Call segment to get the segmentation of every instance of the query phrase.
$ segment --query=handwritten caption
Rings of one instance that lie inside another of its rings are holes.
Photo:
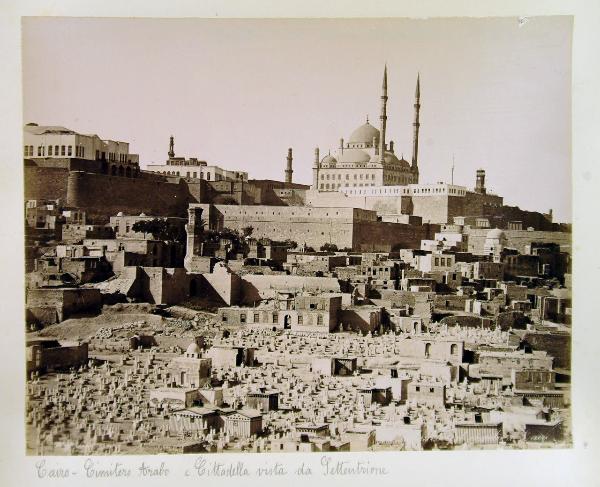
[[[390,473],[388,467],[371,460],[337,459],[333,456],[323,455],[311,462],[271,461],[249,463],[241,460],[227,461],[203,457],[191,457],[189,462],[171,462],[167,460],[155,461],[148,459],[138,462],[124,460],[120,461],[86,458],[79,466],[66,465],[59,460],[42,459],[35,461],[35,473],[38,479],[75,479],[159,478],[181,477],[220,478],[280,477],[297,476],[305,477],[320,476],[324,477],[349,476],[385,476]]]

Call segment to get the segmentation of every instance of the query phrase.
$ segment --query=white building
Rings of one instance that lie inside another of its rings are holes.
[[[129,153],[129,143],[120,141],[100,139],[96,134],[81,134],[67,128],[59,126],[40,126],[36,124],[27,124],[24,128],[24,158],[75,158],[87,160],[98,160],[133,164],[137,165],[139,161],[139,155]]]
[[[208,165],[206,161],[200,160],[196,158],[175,157],[174,148],[174,138],[171,137],[167,161],[163,164],[149,164],[146,169],[149,171],[172,176],[178,176],[190,179],[203,179],[209,181],[235,181],[244,182],[248,181],[248,173],[241,171],[230,171],[214,165]]]

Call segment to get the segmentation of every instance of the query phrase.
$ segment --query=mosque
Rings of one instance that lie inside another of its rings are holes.
[[[418,155],[418,148],[420,97],[420,79],[417,75],[414,107],[415,111],[413,127],[413,150],[412,163],[407,162],[402,156],[399,160],[394,152],[394,141],[386,142],[387,106],[387,65],[384,69],[381,100],[380,129],[370,124],[369,120],[352,132],[347,142],[342,138],[335,154],[328,154],[320,160],[319,149],[315,148],[315,157],[313,165],[313,179],[311,189],[321,192],[328,192],[339,191],[345,188],[392,186],[402,186],[410,184],[418,184],[419,174],[417,159]]]

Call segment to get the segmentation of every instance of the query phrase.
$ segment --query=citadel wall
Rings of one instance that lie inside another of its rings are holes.
[[[572,237],[571,233],[552,231],[505,230],[502,230],[507,239],[506,247],[517,249],[521,253],[525,253],[525,247],[532,242],[549,243],[556,243],[560,245],[561,251],[571,253],[571,245]],[[477,255],[484,255],[484,245],[487,234],[491,230],[487,229],[471,228],[465,227],[464,231],[468,236],[468,247],[467,251]]]
[[[194,196],[189,192],[189,186],[180,180],[179,183],[166,182],[160,179],[148,178],[129,178],[76,171],[69,173],[67,183],[67,206],[76,207],[84,210],[92,221],[105,221],[109,215],[115,215],[120,211],[132,213],[139,213],[143,212],[158,216],[175,216],[186,217],[188,203],[196,201]],[[195,188],[198,195],[199,188]]]

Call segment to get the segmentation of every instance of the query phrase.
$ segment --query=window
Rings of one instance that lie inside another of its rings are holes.
[[[66,147],[67,146],[63,145],[61,147],[61,156],[67,155],[65,154],[66,152]]]
[[[258,323],[260,320],[259,315],[258,313],[254,313],[253,318],[254,323]]]
[[[242,323],[246,323],[246,314],[241,314],[240,317],[240,322]]]
[[[272,323],[278,323],[278,315],[277,313],[273,313],[272,318]]]
[[[227,321],[227,317],[228,316],[224,315],[223,314],[222,319],[223,322],[227,322],[228,320]]]
[[[303,317],[302,315],[298,315],[298,323],[299,325],[303,324]]]
[[[434,392],[434,388],[432,387],[430,387],[429,390],[430,393],[433,393]]]
[[[323,316],[319,314],[317,317],[317,325],[319,326],[323,325]]]
[[[48,156],[52,156],[52,152],[53,146],[51,145],[49,146],[48,147]]]
[[[41,146],[38,146],[37,154],[39,158],[41,155]]]
[[[420,386],[416,386],[415,389],[416,392],[420,392]]]
[[[197,178],[197,172],[193,172],[193,178]]]

